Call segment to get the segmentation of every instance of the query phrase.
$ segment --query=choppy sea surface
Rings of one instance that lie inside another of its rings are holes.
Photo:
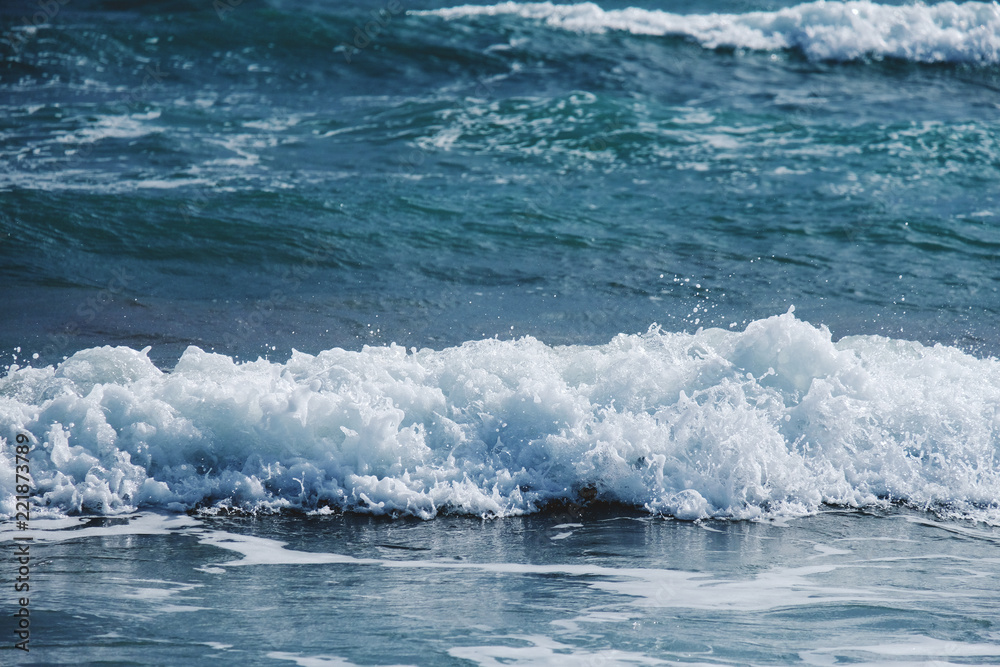
[[[170,0],[151,2],[13,0],[0,7],[0,534],[6,557],[0,565],[0,661],[4,664],[594,665],[997,664],[1000,659],[1000,36],[998,3],[750,2],[451,3],[438,1]],[[16,537],[31,537],[31,652],[16,644]],[[27,494],[31,519],[16,516]]]

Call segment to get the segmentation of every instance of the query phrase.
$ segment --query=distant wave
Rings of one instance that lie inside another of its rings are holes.
[[[17,433],[29,434],[35,443],[30,466],[40,513],[121,513],[144,507],[184,510],[201,507],[277,510],[285,508],[433,517],[440,513],[499,516],[531,513],[553,502],[613,501],[680,518],[725,517],[743,519],[813,512],[825,504],[859,507],[899,502],[962,517],[1000,520],[1000,361],[971,357],[955,349],[871,336],[850,337],[833,344],[829,331],[796,319],[792,313],[752,322],[743,332],[709,328],[692,335],[651,330],[643,335],[620,335],[606,345],[550,347],[534,339],[477,341],[438,351],[391,347],[325,351],[315,356],[296,352],[287,363],[243,362],[190,347],[171,372],[157,370],[143,351],[106,347],[82,350],[55,367],[10,367],[0,381],[0,514],[15,512],[14,450]]]
[[[821,0],[776,11],[731,14],[682,15],[636,8],[605,10],[593,3],[569,4],[506,2],[490,6],[466,6],[411,13],[436,15],[450,20],[479,16],[513,15],[541,21],[553,27],[580,32],[619,30],[641,35],[681,35],[691,37],[709,49],[726,46],[761,50],[798,49],[811,58],[822,60],[852,60],[868,56],[897,58],[919,62],[968,62],[990,64],[1000,62],[1000,4],[972,2],[958,4],[949,2],[928,6],[924,5],[888,6],[863,0],[854,2],[825,2]]]

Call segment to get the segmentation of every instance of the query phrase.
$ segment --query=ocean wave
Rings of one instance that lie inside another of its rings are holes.
[[[845,2],[820,1],[769,12],[762,11],[737,14],[680,15],[662,11],[633,8],[605,10],[593,3],[567,4],[506,2],[488,6],[470,5],[411,13],[434,15],[450,20],[481,16],[512,15],[545,22],[549,26],[578,32],[597,33],[613,29],[640,35],[677,35],[692,38],[707,48],[730,47],[764,50],[798,49],[811,58],[819,60],[853,60],[865,57],[889,57],[919,62],[966,62],[992,64],[1000,62],[1000,6],[996,3],[970,2],[959,4],[948,2],[928,6],[921,4],[898,6],[883,5],[867,1]]]
[[[655,327],[640,335],[621,334],[602,346],[549,346],[532,338],[475,341],[444,350],[367,347],[358,352],[333,349],[314,355],[295,352],[285,364],[266,360],[244,363],[191,346],[170,372],[157,369],[144,351],[107,347],[82,350],[54,367],[11,366],[0,380],[0,513],[15,515],[15,443],[19,432],[33,440],[30,465],[37,514],[120,514],[140,508],[346,511],[431,518],[441,513],[499,517],[533,512],[553,503],[617,502],[688,520],[709,517],[745,519],[815,512],[825,505],[868,507],[898,502],[957,516],[995,521],[1000,517],[1000,360],[974,358],[956,349],[872,336],[849,337],[834,343],[828,330],[797,319],[792,312],[750,323],[744,331],[709,329],[692,334],[664,332]]]

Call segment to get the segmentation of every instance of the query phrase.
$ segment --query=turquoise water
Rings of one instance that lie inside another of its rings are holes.
[[[636,513],[612,511],[535,516],[480,523],[463,518],[387,522],[368,518],[193,519],[183,516],[62,521],[60,531],[39,521],[37,552],[45,564],[32,630],[42,648],[22,664],[157,664],[440,665],[855,664],[995,664],[998,659],[996,529],[938,522],[910,512],[827,512],[782,524],[742,522],[689,523],[655,519]]]
[[[241,5],[221,18],[206,3],[153,3],[139,10],[75,2],[3,53],[3,278],[10,305],[0,329],[0,346],[9,358],[17,347],[48,365],[77,350],[102,344],[151,345],[154,360],[169,367],[189,344],[244,358],[392,342],[437,348],[483,337],[532,335],[551,343],[594,344],[659,323],[675,331],[754,320],[796,307],[799,316],[841,335],[867,333],[952,345],[980,354],[996,354],[997,278],[997,65],[994,8],[969,2],[969,47],[956,54],[944,53],[920,21],[949,22],[928,12],[893,28],[891,6],[859,5],[914,53],[916,60],[863,52],[863,22],[823,60],[799,48],[750,50],[737,41],[709,50],[694,35],[641,35],[643,22],[601,32],[570,30],[514,15],[460,16],[392,12],[382,4]],[[802,17],[789,35],[841,26],[850,7],[832,2],[825,15],[783,3]],[[357,55],[343,45],[380,10],[386,27]],[[745,15],[751,10],[779,10],[779,4],[719,3],[709,9]],[[24,34],[17,9],[4,12],[8,35]],[[598,30],[613,19],[599,16],[580,24]]]
[[[0,7],[0,498],[5,553],[16,553],[15,536],[33,536],[32,652],[24,655],[3,639],[3,664],[119,663],[402,664],[992,664],[999,660],[994,551],[1000,519],[1000,297],[1000,10],[995,3],[750,2],[650,3],[241,2],[17,2]],[[18,529],[17,437],[29,442],[31,526]],[[15,563],[0,567],[4,610],[14,611]]]

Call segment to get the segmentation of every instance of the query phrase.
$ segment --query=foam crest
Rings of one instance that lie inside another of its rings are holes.
[[[883,5],[867,1],[845,2],[826,2],[821,0],[769,12],[752,12],[741,14],[680,15],[662,11],[633,8],[605,10],[593,3],[567,4],[506,2],[488,6],[469,5],[415,13],[431,14],[450,19],[484,16],[511,15],[541,21],[555,28],[591,33],[618,30],[640,35],[676,35],[690,37],[708,48],[731,47],[765,50],[798,49],[813,59],[852,60],[868,56],[897,58],[919,62],[959,62],[1000,63],[1000,7],[995,3],[969,2],[959,4],[946,2],[929,6],[921,4],[898,6]]]
[[[54,368],[10,367],[0,381],[0,512],[14,515],[13,440],[19,431],[35,438],[31,467],[40,514],[118,514],[145,507],[178,510],[227,507],[402,514],[431,518],[440,513],[503,516],[535,512],[550,503],[617,502],[688,520],[710,517],[752,518],[809,513],[827,504],[857,507],[902,502],[956,516],[1000,520],[1000,361],[975,358],[951,348],[869,336],[832,341],[828,330],[796,319],[792,312],[751,323],[743,332],[706,329],[692,335],[651,330],[644,335],[620,335],[603,346],[549,346],[535,339],[475,341],[442,350],[407,350],[398,346],[293,354],[285,364],[262,360],[244,364],[191,346],[170,373],[158,370],[142,352],[120,347],[82,350]]]

